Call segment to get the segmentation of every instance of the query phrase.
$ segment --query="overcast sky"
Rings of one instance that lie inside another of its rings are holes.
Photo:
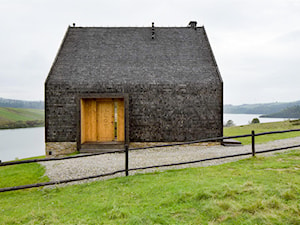
[[[44,100],[44,83],[62,40],[68,26],[75,22],[77,26],[151,26],[151,22],[155,22],[155,26],[187,26],[190,20],[198,21],[199,26],[204,25],[224,82],[224,103],[237,105],[246,103],[283,102],[300,100],[300,0],[146,0],[21,0],[0,0],[0,96],[4,98],[28,100]]]

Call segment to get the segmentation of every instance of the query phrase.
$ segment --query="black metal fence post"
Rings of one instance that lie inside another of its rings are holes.
[[[129,175],[128,168],[129,155],[128,152],[128,144],[125,144],[125,175],[128,176]]]
[[[256,131],[252,130],[252,155],[254,158],[255,154],[255,132]]]

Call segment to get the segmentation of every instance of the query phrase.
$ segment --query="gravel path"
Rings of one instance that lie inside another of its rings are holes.
[[[211,146],[195,145],[189,146],[180,146],[159,148],[155,148],[146,150],[132,151],[129,152],[129,168],[136,168],[148,166],[181,162],[197,160],[222,156],[243,153],[251,152],[251,145],[228,147],[217,145]],[[39,162],[46,167],[46,175],[53,181],[77,178],[102,174],[116,171],[117,170],[124,170],[124,153],[114,153],[112,154],[101,155],[81,158],[69,159],[58,161]],[[176,166],[151,169],[136,171],[129,171],[130,175],[137,173],[143,173],[178,168],[195,167],[210,166],[238,160],[243,158],[252,157],[250,156],[245,156],[208,161],[198,163]],[[298,145],[300,144],[300,137],[285,139],[256,145],[256,151],[259,151],[289,146]],[[115,175],[98,179],[105,179],[120,176],[124,176],[124,173],[120,173]],[[88,182],[97,179],[91,179],[77,182],[72,182],[72,184]],[[277,152],[266,153],[262,155],[271,155]]]

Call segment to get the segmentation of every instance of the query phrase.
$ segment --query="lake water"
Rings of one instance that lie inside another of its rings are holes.
[[[250,123],[251,123],[252,119],[257,118],[259,119],[260,123],[275,122],[284,121],[288,119],[284,118],[259,118],[260,114],[224,114],[223,119],[225,125],[228,120],[232,120],[236,126],[242,125],[246,125]]]
[[[45,154],[44,126],[37,128],[14,129],[0,130],[0,159],[2,162],[12,160],[36,156],[40,156]],[[260,115],[252,114],[224,114],[224,124],[229,120],[233,121],[235,125],[245,125],[252,121],[253,118],[258,118],[261,123],[270,122],[283,121],[287,119],[275,118],[259,118]]]
[[[45,154],[44,128],[45,127],[37,127],[39,128],[5,129],[0,131],[0,159],[2,162],[12,160],[36,156],[40,156]]]

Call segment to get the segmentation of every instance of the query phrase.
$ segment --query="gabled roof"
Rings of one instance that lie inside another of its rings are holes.
[[[213,54],[206,35],[204,27],[190,28],[192,27],[154,27],[133,27],[69,27],[56,58],[51,69],[46,82],[51,83],[69,84],[73,86],[82,85],[92,83],[110,83],[121,84],[125,83],[142,84],[164,84],[217,83],[222,82]]]

